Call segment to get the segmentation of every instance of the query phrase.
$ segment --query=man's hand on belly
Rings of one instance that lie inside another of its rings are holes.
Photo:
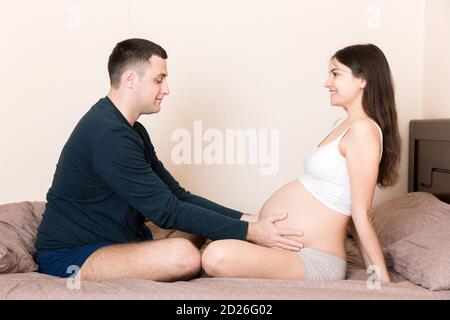
[[[298,250],[304,246],[301,242],[286,238],[289,236],[295,236],[300,237],[304,235],[301,231],[294,229],[278,227],[274,224],[278,221],[284,220],[289,216],[286,214],[281,214],[272,216],[253,222],[249,222],[249,226],[247,236],[247,240],[256,244],[262,245],[267,247],[284,249],[294,251],[300,251]]]

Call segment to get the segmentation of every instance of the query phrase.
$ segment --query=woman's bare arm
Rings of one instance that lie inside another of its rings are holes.
[[[350,231],[355,242],[363,260],[366,268],[373,264],[372,263],[369,258],[361,243],[361,241],[359,237],[353,222],[351,219],[349,226]]]
[[[377,128],[367,120],[354,122],[347,135],[345,152],[350,182],[352,201],[352,218],[357,237],[357,244],[366,263],[370,263],[370,266],[376,266],[378,272],[382,282],[389,282],[390,280],[380,243],[369,216],[378,175],[381,142]]]

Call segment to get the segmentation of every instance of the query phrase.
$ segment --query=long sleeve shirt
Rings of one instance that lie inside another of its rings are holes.
[[[200,235],[213,240],[224,239],[238,239],[245,240],[248,229],[248,222],[240,220],[242,213],[225,207],[186,191],[165,168],[157,156],[148,134],[143,125],[136,121],[133,126],[129,123],[109,98],[105,97],[101,99],[84,115],[76,126],[65,145],[58,161],[52,184],[47,194],[47,202],[35,245],[38,253],[57,249],[78,247],[105,241],[116,243],[136,242],[149,239],[143,227],[146,218],[164,229],[174,229]]]

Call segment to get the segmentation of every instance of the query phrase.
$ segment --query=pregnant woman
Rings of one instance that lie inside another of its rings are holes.
[[[304,161],[304,174],[276,191],[264,204],[259,215],[260,220],[274,215],[274,223],[281,227],[295,228],[303,231],[303,237],[290,236],[294,240],[303,242],[304,248],[270,248],[239,240],[223,240],[212,242],[204,251],[202,257],[203,269],[209,276],[309,280],[317,281],[346,279],[346,236],[349,228],[355,240],[367,266],[372,266],[381,282],[386,282],[390,280],[379,241],[371,223],[370,210],[376,185],[386,187],[394,185],[398,178],[401,143],[398,128],[393,83],[390,68],[383,52],[374,44],[348,46],[335,53],[329,62],[329,75],[324,85],[330,92],[331,105],[344,108],[347,116],[337,123],[329,134],[310,154]],[[287,218],[280,220],[280,212],[287,214]]]

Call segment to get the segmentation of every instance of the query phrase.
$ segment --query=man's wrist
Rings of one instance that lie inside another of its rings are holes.
[[[246,239],[247,241],[252,242],[253,238],[254,227],[254,223],[252,222],[248,222],[248,227]]]
[[[243,213],[240,219],[240,220],[250,222],[254,222],[258,220],[258,218],[256,214],[247,213]]]

